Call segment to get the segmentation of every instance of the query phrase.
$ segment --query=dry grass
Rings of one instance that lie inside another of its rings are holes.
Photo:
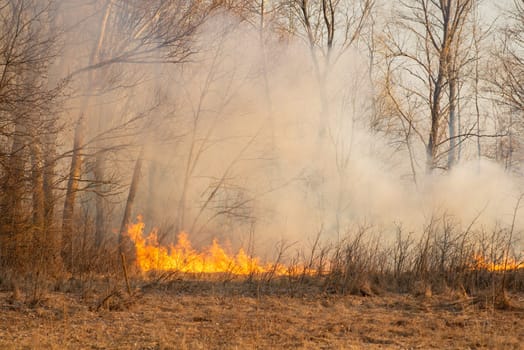
[[[35,305],[24,302],[24,294],[13,300],[12,292],[0,292],[0,348],[5,349],[361,349],[432,349],[521,349],[524,342],[524,294],[509,294],[513,307],[508,310],[497,310],[490,306],[489,300],[472,299],[452,293],[417,297],[410,294],[387,293],[369,297],[327,294],[312,285],[290,290],[290,284],[275,282],[271,285],[242,282],[173,280],[149,286],[139,280],[134,283],[135,296],[129,297],[123,286],[116,294],[110,291],[96,292],[96,287],[90,292],[49,293]]]
[[[524,268],[498,271],[474,264],[477,254],[499,265],[511,252],[511,234],[496,230],[486,241],[480,233],[453,231],[445,220],[439,225],[432,222],[417,241],[399,231],[394,246],[382,244],[379,236],[363,228],[335,245],[322,246],[315,244],[309,253],[298,254],[289,266],[289,276],[277,276],[274,271],[242,277],[229,273],[213,274],[184,274],[172,271],[152,271],[144,275],[133,268],[124,271],[125,261],[111,259],[117,254],[103,254],[96,260],[87,255],[77,269],[52,276],[37,269],[24,275],[8,269],[0,270],[0,349],[361,349],[522,349],[524,342]],[[277,263],[285,252],[279,251]]]

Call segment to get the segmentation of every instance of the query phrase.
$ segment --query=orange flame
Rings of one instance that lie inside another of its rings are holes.
[[[135,246],[137,263],[140,269],[145,272],[153,270],[168,271],[177,271],[189,273],[229,273],[237,275],[244,275],[266,273],[272,273],[276,275],[289,275],[292,270],[280,264],[261,264],[258,258],[253,258],[249,256],[241,248],[235,256],[228,255],[215,239],[210,247],[205,248],[202,252],[197,252],[192,246],[187,234],[183,232],[179,234],[177,243],[168,247],[161,246],[158,242],[157,232],[154,230],[145,238],[143,238],[144,223],[139,215],[137,223],[133,224],[128,227],[128,234]]]
[[[490,261],[483,256],[479,254],[473,256],[472,268],[478,270],[485,270],[494,272],[505,271],[512,271],[520,269],[524,269],[524,261],[518,261],[514,258],[501,259],[499,264],[494,262],[495,261]]]

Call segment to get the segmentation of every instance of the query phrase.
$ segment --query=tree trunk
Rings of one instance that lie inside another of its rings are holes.
[[[94,176],[97,190],[95,202],[96,208],[95,233],[95,244],[96,248],[100,248],[105,238],[105,231],[106,223],[104,199],[103,195],[104,189],[104,178],[105,156],[102,151],[98,150],[95,160]]]
[[[44,235],[45,219],[45,205],[44,182],[44,166],[42,145],[39,139],[36,135],[32,135],[32,141],[30,147],[31,151],[32,171],[32,219],[33,229],[35,233],[41,236]]]
[[[152,159],[150,162],[150,166],[148,167],[149,171],[148,178],[149,176],[148,188],[148,192],[146,206],[146,218],[152,222],[156,222],[156,214],[155,209],[157,197],[158,175],[158,165],[156,160]]]
[[[74,211],[75,207],[76,193],[79,187],[83,163],[81,150],[84,145],[86,130],[85,116],[89,103],[90,95],[94,79],[92,70],[89,70],[87,80],[87,93],[82,102],[75,131],[73,151],[66,194],[64,204],[62,224],[62,253],[65,258],[70,257],[68,268],[72,268],[73,247],[72,243]],[[104,16],[102,20],[96,47],[94,46],[89,59],[89,67],[98,61],[104,39],[108,21],[112,6],[112,1],[110,0],[107,4]]]
[[[81,114],[77,122],[75,133],[72,159],[64,206],[62,222],[62,255],[65,262],[68,261],[67,268],[71,268],[73,264],[72,260],[73,256],[73,245],[72,238],[75,200],[78,189],[81,176],[82,166],[83,159],[81,155],[81,150],[84,143],[85,135],[85,121],[84,114]]]
[[[10,265],[14,264],[18,266],[17,258],[20,254],[20,242],[18,242],[18,236],[22,231],[24,220],[22,213],[22,201],[24,193],[24,170],[26,162],[25,155],[26,132],[25,119],[18,116],[15,120],[16,122],[12,145],[3,179],[1,198],[1,208],[2,214],[0,217],[1,222],[0,231],[1,236],[0,245],[0,258]]]
[[[120,229],[119,240],[119,248],[121,253],[125,254],[127,258],[127,262],[131,264],[135,261],[135,256],[133,248],[132,243],[127,235],[127,228],[130,222],[135,199],[139,184],[141,169],[143,160],[144,148],[143,146],[136,161],[131,181],[127,200]]]
[[[106,189],[105,182],[105,165],[106,154],[104,148],[106,146],[106,142],[102,141],[98,141],[96,147],[96,152],[94,168],[94,185],[96,214],[95,223],[95,247],[99,249],[102,245],[105,238],[106,226],[106,211],[104,195]],[[97,133],[102,134],[106,125],[107,116],[102,106],[100,106],[98,110],[98,126]]]
[[[308,8],[308,0],[302,0],[301,3],[302,18],[307,34],[310,53],[313,64],[314,72],[319,88],[319,94],[321,106],[319,125],[319,131],[318,135],[320,140],[324,137],[326,132],[325,127],[325,119],[328,118],[329,110],[326,85],[328,61],[331,50],[331,45],[328,41],[327,53],[328,52],[326,60],[324,63],[325,67],[324,71],[322,72],[315,48],[314,30],[310,21],[310,14]],[[328,30],[331,31],[328,25]]]
[[[456,159],[456,147],[457,143],[456,132],[456,94],[456,81],[454,77],[449,78],[449,117],[448,121],[449,137],[448,165],[448,171],[455,165]]]
[[[54,121],[50,123],[49,129],[50,131],[45,137],[43,160],[44,162],[43,174],[44,214],[44,229],[46,233],[46,238],[50,252],[50,259],[49,263],[53,264],[55,268],[59,269],[61,266],[60,241],[59,230],[55,223],[55,206],[56,200],[54,190],[56,158],[56,140],[55,125]]]
[[[437,148],[439,129],[440,115],[440,86],[436,86],[435,91],[433,95],[434,100],[431,109],[431,127],[427,149],[426,172],[430,174],[436,166],[436,162]]]
[[[48,232],[45,223],[45,203],[44,180],[44,164],[43,147],[40,139],[34,129],[36,125],[32,125],[30,151],[31,151],[32,185],[32,211],[31,244],[30,249],[31,255],[32,271],[37,273],[36,277],[48,275],[49,272],[54,271],[56,267],[52,258],[53,254],[52,243],[49,238]],[[38,282],[35,282],[35,288],[39,288]],[[38,119],[32,122],[38,124]]]
[[[435,83],[431,103],[431,128],[427,148],[427,155],[426,170],[429,174],[437,166],[436,162],[439,138],[441,115],[441,102],[444,86],[446,82],[445,79],[445,67],[447,66],[448,58],[448,47],[445,46],[441,48],[439,60],[438,74]],[[445,30],[443,42],[447,42],[447,30]]]

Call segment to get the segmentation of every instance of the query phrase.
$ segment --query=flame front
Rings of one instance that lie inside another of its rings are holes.
[[[518,261],[514,258],[500,259],[501,263],[496,263],[487,259],[483,256],[477,253],[473,258],[472,268],[478,270],[486,270],[494,272],[503,271],[512,271],[522,269],[524,269],[524,261]]]
[[[270,273],[279,276],[304,273],[311,275],[317,273],[312,269],[306,269],[302,266],[287,267],[279,263],[262,264],[259,258],[249,257],[242,248],[236,255],[230,255],[220,246],[217,240],[213,240],[212,245],[199,252],[193,248],[187,234],[183,232],[178,235],[177,243],[166,247],[159,244],[156,230],[152,231],[145,239],[143,236],[144,224],[140,216],[138,222],[128,227],[128,235],[133,242],[136,250],[136,262],[141,271],[147,272],[152,270],[163,271],[178,271],[188,273],[228,273],[236,275],[244,275]],[[514,258],[501,259],[498,263],[493,262],[478,253],[472,257],[470,268],[474,270],[485,270],[493,272],[506,271],[512,271],[524,269],[524,261],[519,261]]]
[[[261,264],[259,259],[250,257],[241,248],[235,256],[228,255],[215,239],[210,247],[203,249],[201,253],[192,248],[187,234],[183,232],[179,234],[177,243],[168,247],[164,247],[159,244],[156,230],[153,230],[145,239],[143,237],[144,224],[140,216],[138,222],[128,227],[128,235],[134,243],[136,251],[136,259],[138,267],[145,272],[153,270],[173,271],[177,271],[189,273],[229,273],[237,275],[245,275],[261,273],[273,273],[276,275],[289,275],[291,270],[280,264]]]

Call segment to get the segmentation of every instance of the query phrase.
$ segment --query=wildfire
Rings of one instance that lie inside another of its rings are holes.
[[[180,233],[176,244],[166,247],[159,244],[156,230],[153,230],[145,239],[143,237],[144,224],[140,216],[138,222],[128,227],[128,234],[135,246],[137,263],[140,269],[145,272],[152,270],[175,271],[190,273],[229,273],[237,275],[244,275],[264,273],[272,273],[276,275],[287,275],[291,273],[289,269],[280,264],[261,264],[260,259],[251,257],[246,254],[243,249],[240,249],[237,254],[233,256],[228,254],[219,244],[217,240],[213,240],[212,245],[199,252],[192,248],[191,243],[186,233]]]
[[[473,258],[472,268],[479,270],[485,270],[497,272],[500,271],[511,271],[520,269],[524,269],[524,261],[519,261],[514,258],[509,258],[500,260],[500,263],[495,263],[494,261],[490,261],[481,255],[475,255]]]
[[[137,223],[129,225],[127,233],[134,244],[136,252],[136,262],[141,271],[147,272],[152,270],[163,271],[178,271],[186,273],[226,273],[236,275],[245,275],[270,273],[276,276],[283,276],[304,273],[311,275],[317,273],[312,269],[306,269],[302,266],[288,267],[280,263],[261,263],[259,258],[250,256],[241,248],[236,255],[228,254],[220,245],[215,238],[210,246],[198,251],[193,248],[187,234],[183,232],[179,234],[177,242],[166,247],[159,244],[156,230],[151,231],[144,239],[144,223],[139,215]],[[472,257],[470,268],[474,270],[483,270],[495,272],[506,271],[524,270],[524,260],[520,261],[514,258],[501,259],[496,262],[488,259],[482,255],[477,254]]]

